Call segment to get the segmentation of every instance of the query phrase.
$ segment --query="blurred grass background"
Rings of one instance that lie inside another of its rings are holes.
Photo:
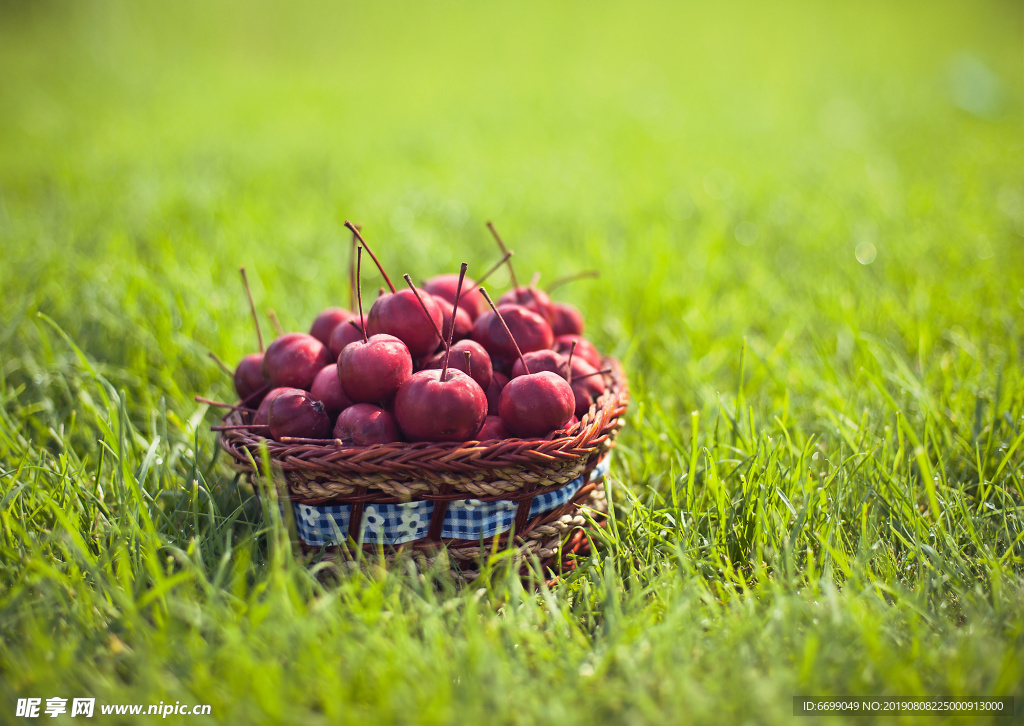
[[[217,720],[449,722],[478,718],[642,721],[785,721],[795,694],[1024,695],[1021,601],[1021,417],[1024,411],[1020,320],[1024,317],[1024,9],[1019,2],[947,3],[428,3],[357,4],[17,2],[0,2],[0,321],[2,564],[0,675],[2,702],[78,689],[111,700],[213,702]],[[232,363],[255,346],[236,267],[247,264],[261,311],[273,307],[289,329],[304,329],[323,306],[347,303],[345,218],[360,222],[388,269],[423,278],[467,262],[478,271],[497,258],[483,223],[492,218],[516,252],[521,277],[601,269],[601,281],[577,283],[562,294],[583,309],[597,347],[624,358],[636,400],[615,466],[623,497],[610,540],[574,581],[540,598],[500,578],[480,591],[431,590],[409,575],[370,573],[322,590],[275,544],[275,530],[218,459],[195,393],[229,398],[230,385],[205,356],[211,349]]]

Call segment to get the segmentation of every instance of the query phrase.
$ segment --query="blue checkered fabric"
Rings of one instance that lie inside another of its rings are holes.
[[[302,504],[296,504],[294,508],[297,527],[300,538],[307,544],[313,546],[320,546],[330,544],[336,544],[347,537],[351,509],[351,505],[335,505],[313,506]]]
[[[428,501],[411,501],[406,503],[368,504],[364,508],[361,525],[362,543],[396,545],[420,539],[427,535],[435,504]],[[441,534],[445,538],[473,540],[487,539],[509,530],[514,523],[517,503],[504,501],[486,502],[476,499],[451,501],[446,511]],[[333,545],[347,538],[352,505],[326,505],[318,506],[295,504],[295,515],[299,536],[307,545],[316,546]],[[540,495],[533,499],[529,514],[531,518],[553,510],[571,500],[584,484],[582,476],[560,488]],[[595,481],[607,475],[609,456],[593,472],[591,479]]]
[[[472,540],[492,537],[511,528],[515,518],[517,503],[506,501],[485,502],[475,499],[451,501],[444,517],[441,536],[445,538],[465,539]]]

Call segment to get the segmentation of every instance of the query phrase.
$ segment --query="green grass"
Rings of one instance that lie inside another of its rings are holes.
[[[1020,3],[824,3],[665,5],[454,3],[280,7],[240,3],[146,7],[128,3],[0,2],[0,723],[13,722],[17,698],[94,696],[98,703],[211,703],[213,720],[225,723],[790,723],[793,696],[984,697],[1024,696],[1024,83]],[[634,400],[613,464],[615,517],[593,556],[556,588],[525,589],[500,566],[469,588],[397,567],[320,579],[295,556],[280,520],[235,477],[207,428],[217,417],[192,396],[230,397],[230,383],[206,357],[211,349],[232,363],[255,346],[236,267],[247,264],[260,310],[274,307],[288,328],[305,328],[323,306],[347,303],[344,218],[360,221],[387,266],[422,277],[467,263],[478,271],[497,257],[482,224],[493,218],[515,251],[522,275],[599,268],[604,277],[563,290],[586,314],[594,343],[625,361]],[[888,724],[933,720],[907,716],[877,718]]]

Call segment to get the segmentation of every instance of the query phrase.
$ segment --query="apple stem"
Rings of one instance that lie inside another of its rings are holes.
[[[344,225],[350,229],[371,257],[379,270],[392,293],[396,292],[396,289],[379,261],[376,257],[372,250],[367,244],[361,235],[356,225],[347,220]]]
[[[559,287],[570,282],[586,278],[596,278],[600,276],[600,270],[588,270],[558,278],[548,285],[547,290],[549,293]]]
[[[567,382],[571,385],[573,378],[571,365],[573,357],[574,352],[576,348],[578,341],[574,339],[571,344],[570,352],[568,357],[567,366]]]
[[[226,403],[217,401],[197,395],[195,398],[196,402],[204,403],[211,406],[248,412],[255,412],[255,409]]]
[[[211,359],[226,373],[231,376],[235,375],[230,367],[221,359],[217,355],[211,351],[208,354]]]
[[[511,254],[506,260],[516,297],[516,298],[521,305],[523,302],[522,294],[519,288],[518,284],[511,261]],[[494,237],[503,253],[508,254],[508,250],[492,222],[488,221],[487,226]]]
[[[542,274],[538,271],[539,272],[535,272],[531,279],[529,287],[536,288],[539,280]]]
[[[402,276],[412,290],[424,313],[427,319],[430,323],[438,337],[443,343],[444,337],[442,332],[438,327],[427,310],[424,302],[417,289],[413,283],[409,274],[406,274]]]
[[[577,382],[586,378],[592,377],[597,375],[601,375],[608,374],[612,372],[612,368],[607,368],[596,371],[579,376],[575,380]]]
[[[356,292],[360,323],[359,328],[362,334],[364,342],[368,342],[368,337],[367,335],[361,302],[361,254],[363,247],[358,245],[357,251]]]
[[[479,290],[486,300],[506,331],[514,346],[521,362],[528,376],[530,373],[528,366],[515,338],[490,297],[484,288],[480,286]]]
[[[454,331],[455,320],[458,309],[458,304],[461,297],[461,291],[467,269],[467,263],[463,262],[460,268],[460,272],[452,314],[452,321],[448,335],[447,340],[444,341],[445,345],[445,355],[440,380],[443,384],[445,382]],[[465,354],[469,355],[468,350]],[[406,276],[407,281],[410,279]]]
[[[349,279],[350,283],[349,298],[349,310],[355,305],[356,290],[356,273],[355,260],[357,252],[358,242],[356,234],[353,234],[351,238],[350,253],[348,263]],[[359,230],[360,225],[353,225]]]
[[[284,334],[284,330],[274,310],[272,309],[268,309],[267,313],[276,331],[279,336]]]
[[[259,352],[264,352],[264,348],[262,336],[254,303],[250,287],[248,281],[245,267],[243,265],[240,270],[250,307],[256,330],[259,347]]]
[[[267,384],[252,393],[248,396],[239,402],[239,406],[244,406],[247,404],[261,400],[271,389],[270,384]]]
[[[492,274],[502,266],[513,256],[514,252],[506,252],[500,260],[496,263],[481,277],[476,282],[477,286],[481,284]]]
[[[466,372],[468,376],[472,377],[471,366],[472,353],[469,350],[464,351],[464,355],[466,363],[466,368],[467,368]]]

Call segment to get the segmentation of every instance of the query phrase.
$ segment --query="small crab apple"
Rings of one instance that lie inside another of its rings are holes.
[[[385,334],[393,336],[403,341],[413,356],[418,357],[433,353],[441,342],[440,330],[443,323],[443,316],[435,300],[429,295],[424,296],[424,304],[420,305],[413,290],[399,290],[393,293],[386,293],[379,297],[375,301],[366,318],[366,326],[369,335]]]
[[[494,306],[486,292],[481,290],[514,346],[526,373],[509,381],[503,388],[499,397],[499,415],[507,431],[514,436],[524,438],[544,436],[563,427],[573,414],[575,402],[570,385],[561,375],[547,371],[531,373],[510,329],[506,325],[500,309]]]
[[[521,305],[543,317],[549,324],[553,324],[555,315],[553,304],[548,294],[532,285],[524,287],[518,287],[505,293],[498,301],[499,306],[506,304],[516,304]]]
[[[581,358],[595,367],[600,367],[602,363],[601,356],[594,345],[587,339],[578,335],[565,335],[555,338],[552,347],[557,352],[567,355],[572,348],[573,342],[576,341],[575,356]]]
[[[310,390],[312,396],[323,403],[329,415],[333,417],[346,408],[352,405],[352,402],[345,393],[341,385],[337,364],[335,363],[324,367],[316,376]]]
[[[275,397],[269,407],[269,423],[271,435],[277,440],[287,437],[298,438],[325,439],[330,437],[331,429],[331,420],[323,404],[306,391],[285,392]]]
[[[433,296],[442,312],[443,317],[442,336],[447,340],[450,336],[453,341],[459,341],[470,337],[473,323],[472,319],[463,307],[459,306],[451,310],[448,309],[451,303],[438,296]],[[448,335],[452,327],[453,318],[455,325],[451,336]]]
[[[399,427],[409,441],[466,441],[475,437],[486,416],[487,408],[486,394],[471,377],[453,367],[442,369],[426,369],[413,374],[396,393],[394,408]]]
[[[510,365],[518,355],[518,351],[528,352],[550,348],[554,339],[550,326],[541,316],[521,306],[515,305],[503,305],[481,315],[475,320],[471,338],[485,348],[494,362],[498,360],[506,362]]]
[[[598,370],[587,362],[579,358],[573,357],[571,364],[571,375],[567,377],[571,385],[580,385],[592,392],[595,397],[604,393],[607,388],[603,373],[607,371]]]
[[[412,357],[406,344],[394,336],[383,334],[368,336],[365,326],[362,331],[362,339],[346,345],[339,355],[337,369],[343,391],[351,401],[369,403],[389,400],[412,373]],[[361,292],[357,284],[357,301],[362,319]],[[362,246],[357,251],[357,265],[361,271],[361,258]]]
[[[448,303],[441,310],[445,310],[455,302],[455,294],[458,282],[458,275],[453,273],[446,273],[430,278],[421,288],[436,298],[440,298]],[[474,288],[475,283],[467,277],[465,284],[468,289],[464,291],[459,302],[459,309],[463,310],[469,317],[471,322],[483,312],[488,309],[485,301]]]
[[[545,436],[550,432],[564,427],[575,411],[575,399],[571,387],[564,378],[547,370],[538,373],[525,375],[512,379],[503,389],[499,399],[499,414],[506,428],[512,435],[524,438]]]
[[[332,357],[336,360],[345,346],[363,338],[362,330],[365,322],[358,316],[351,316],[343,323],[335,327],[329,340],[329,346]]]
[[[402,432],[411,441],[466,441],[475,437],[486,417],[487,405],[486,395],[481,387],[473,378],[449,365],[452,349],[450,340],[445,340],[445,356],[440,369],[426,369],[414,374],[399,388],[394,405],[395,417]],[[457,309],[461,288],[460,280],[453,309]],[[460,279],[464,278],[467,265],[462,263]],[[421,303],[425,303],[427,295],[417,296]]]
[[[269,424],[269,408],[274,399],[285,393],[293,393],[302,392],[302,389],[290,387],[279,387],[271,390],[267,393],[257,410],[254,416],[253,425],[258,426],[264,426]]]
[[[478,441],[501,440],[509,438],[509,434],[499,416],[493,415],[488,415],[485,419],[476,437]]]
[[[394,336],[379,334],[350,344],[340,353],[338,364],[338,372],[344,392],[354,402],[379,402],[391,399],[403,382],[413,374],[412,358],[406,345]]]
[[[262,370],[262,364],[264,352],[248,354],[241,359],[233,374],[233,380],[236,392],[241,400],[248,399],[261,389],[266,387],[268,382],[264,377]]]
[[[509,380],[508,376],[498,371],[493,371],[492,378],[490,385],[485,390],[488,402],[488,415],[498,416],[498,405],[501,391]]]
[[[556,302],[552,304],[553,314],[552,328],[555,336],[572,335],[581,336],[584,331],[584,320],[581,312],[574,306],[568,303],[562,302]]]
[[[486,392],[491,383],[493,376],[493,370],[490,358],[485,349],[473,340],[463,340],[451,345],[449,366],[458,369],[471,376],[480,386]],[[437,369],[443,367],[446,352],[436,354],[427,360],[423,366],[424,369]],[[466,358],[467,352],[469,356],[468,362]]]
[[[319,314],[314,321],[311,327],[310,334],[325,345],[329,346],[332,334],[335,328],[350,319],[353,315],[350,311],[337,307],[332,307],[326,309]]]
[[[568,365],[566,357],[552,350],[547,349],[523,353],[522,360],[516,360],[511,371],[511,379],[527,374],[526,364],[529,366],[529,371],[536,373],[544,370],[552,372],[565,377]]]
[[[262,363],[262,373],[274,387],[287,386],[309,390],[317,373],[330,362],[329,350],[318,340],[312,336],[302,333],[289,333],[274,340],[266,350]]]
[[[333,431],[334,437],[349,445],[362,446],[391,443],[402,440],[397,424],[392,414],[382,408],[366,403],[357,403],[345,409],[339,414]]]
[[[502,258],[496,263],[475,282],[467,278],[464,284],[465,289],[459,301],[459,308],[465,310],[472,321],[488,310],[487,303],[477,289],[489,277],[503,265],[507,264],[513,253],[506,250]],[[429,279],[424,285],[423,289],[435,296],[443,299],[449,303],[454,303],[458,279],[458,274],[446,273]],[[442,306],[443,311],[448,306]]]
[[[559,302],[552,303],[554,317],[552,325],[556,337],[563,335],[582,335],[585,329],[583,316],[577,308],[569,303]],[[600,273],[596,270],[587,270],[568,275],[555,280],[547,286],[547,291],[551,293],[558,287],[567,283],[585,278],[599,277]]]
[[[581,419],[589,410],[596,400],[581,386],[571,386],[574,398],[574,415],[577,419]]]
[[[361,319],[358,315],[353,315],[334,328],[328,342],[328,348],[333,359],[336,360],[341,351],[350,343],[363,338],[363,328],[365,324],[365,320]]]
[[[574,359],[572,366],[572,375],[570,382],[575,398],[575,413],[580,419],[607,389],[604,374],[610,372],[611,369],[597,370],[581,359]]]

